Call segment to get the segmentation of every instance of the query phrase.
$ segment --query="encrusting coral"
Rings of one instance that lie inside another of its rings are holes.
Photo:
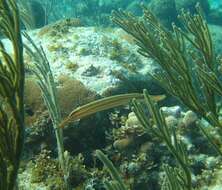
[[[52,154],[50,151],[43,149],[40,154],[36,156],[35,160],[28,163],[29,167],[31,170],[31,175],[30,177],[31,183],[43,183],[48,187],[46,188],[57,190],[62,190],[66,188],[66,185],[63,179],[63,172],[60,167],[57,159],[53,158]],[[73,189],[73,187],[81,186],[81,185],[89,175],[89,173],[86,169],[84,164],[84,160],[81,154],[80,154],[75,157],[75,158],[71,157],[69,158],[70,160],[69,164],[70,172],[69,177],[70,185]]]

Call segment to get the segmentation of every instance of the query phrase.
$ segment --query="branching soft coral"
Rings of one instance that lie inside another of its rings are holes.
[[[153,14],[144,6],[144,15],[142,19],[137,18],[131,14],[121,11],[116,11],[113,13],[112,20],[127,32],[133,36],[139,48],[139,53],[147,57],[151,57],[161,66],[162,70],[157,73],[153,76],[168,92],[177,97],[189,108],[203,117],[215,126],[221,127],[218,116],[215,99],[217,95],[222,95],[222,84],[216,74],[216,63],[211,36],[207,25],[202,15],[201,9],[197,4],[197,10],[198,14],[194,15],[183,11],[179,17],[182,22],[184,30],[178,27],[173,24],[173,32],[169,31],[161,25]],[[188,48],[188,44],[192,47],[193,48]]]
[[[15,0],[0,0],[0,33],[10,40],[13,50],[12,55],[10,55],[5,48],[2,42],[0,42],[0,52],[1,56],[0,61],[0,190],[13,190],[16,183],[16,179],[19,167],[20,160],[23,147],[24,137],[24,101],[23,103],[24,95],[24,73],[23,50],[23,45],[20,30],[19,12],[16,4]]]

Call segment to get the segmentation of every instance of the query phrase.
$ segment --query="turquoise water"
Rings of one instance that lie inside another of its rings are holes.
[[[193,0],[189,1],[181,0],[165,0],[161,1],[155,0],[97,0],[60,0],[62,1],[54,0],[47,0],[49,1],[41,0],[35,0],[31,2],[32,12],[38,19],[40,23],[41,18],[45,20],[41,22],[51,23],[61,19],[67,18],[71,18],[75,17],[80,19],[84,25],[90,26],[94,25],[99,26],[109,26],[113,24],[108,20],[112,10],[116,10],[120,8],[127,11],[130,11],[138,15],[141,15],[141,9],[140,4],[142,3],[146,5],[151,7],[157,14],[166,14],[167,9],[169,9],[168,15],[174,14],[178,14],[181,8],[190,9],[192,10],[194,5],[199,1]],[[220,11],[222,5],[221,1],[205,0],[200,1],[204,8],[208,5],[208,9]],[[23,3],[29,1],[19,0]],[[208,10],[205,14],[209,14]],[[45,14],[42,13],[44,9]],[[161,12],[165,10],[165,13]],[[158,5],[160,6],[158,9]]]
[[[0,0],[0,16],[5,16],[0,19],[0,38],[0,76],[2,80],[0,103],[0,128],[0,151],[5,148],[14,151],[14,139],[18,134],[11,130],[11,126],[23,126],[25,135],[20,138],[24,145],[16,184],[20,190],[167,190],[221,190],[222,152],[222,83],[221,79],[222,67],[222,1],[205,0],[18,0],[20,19],[15,19],[11,22],[12,15],[16,13],[11,5]],[[10,172],[13,168],[7,162],[18,165],[10,151],[0,152],[0,159],[5,164],[0,164],[0,190],[4,190],[1,180],[6,178],[2,170]],[[17,104],[18,98],[23,103],[24,97],[24,110],[14,109],[12,113],[8,110]],[[10,92],[23,88],[23,81],[17,84],[17,80],[22,78],[25,72],[24,92],[15,94]],[[27,31],[19,36],[18,26],[20,22],[22,31]],[[200,1],[200,6],[194,7]],[[131,101],[133,97],[138,100]],[[25,121],[22,120],[24,113]]]

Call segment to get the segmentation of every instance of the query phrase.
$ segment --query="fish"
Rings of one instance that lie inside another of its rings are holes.
[[[68,124],[72,122],[77,121],[85,117],[101,111],[102,111],[119,106],[127,104],[134,99],[142,99],[144,98],[143,94],[139,93],[130,93],[126,94],[116,95],[112,96],[103,98],[89,103],[82,106],[78,107],[75,109],[61,122],[60,127],[63,128]],[[164,100],[166,97],[166,95],[151,95],[151,99],[158,102]]]

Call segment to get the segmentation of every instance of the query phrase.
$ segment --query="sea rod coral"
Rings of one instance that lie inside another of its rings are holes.
[[[0,0],[0,33],[10,40],[13,48],[13,53],[11,56],[6,50],[2,42],[0,42],[0,102],[0,190],[13,190],[16,185],[16,179],[18,171],[23,147],[24,137],[24,104],[23,100],[24,90],[24,73],[23,50],[23,46],[20,29],[19,12],[15,0]]]
[[[151,57],[162,68],[157,72],[153,76],[168,92],[179,99],[185,105],[190,109],[209,122],[214,127],[221,129],[222,127],[219,117],[217,102],[216,100],[222,96],[222,84],[219,77],[217,76],[218,70],[218,64],[214,50],[211,35],[207,24],[201,11],[201,7],[197,3],[196,9],[198,14],[192,15],[188,12],[183,11],[179,17],[182,22],[184,30],[173,24],[173,32],[168,30],[160,24],[156,17],[143,5],[144,14],[143,18],[139,19],[129,13],[122,11],[114,11],[113,13],[112,20],[123,29],[134,37],[136,42],[139,47],[139,52],[146,57]],[[212,139],[206,136],[211,143],[212,143]]]

